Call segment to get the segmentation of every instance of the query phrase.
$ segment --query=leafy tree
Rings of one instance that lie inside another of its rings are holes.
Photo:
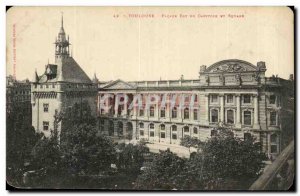
[[[203,141],[202,143],[198,138],[194,137],[191,137],[187,135],[185,136],[181,139],[180,144],[181,145],[185,147],[189,148],[189,152],[190,152],[190,148],[193,147],[198,149],[203,145]]]
[[[40,134],[36,134],[34,129],[31,125],[31,114],[27,114],[21,106],[15,105],[11,112],[6,113],[6,132],[7,130],[6,139],[6,146],[7,152],[6,156],[7,166],[7,182],[11,185],[17,187],[22,186],[22,177],[28,163],[30,159],[30,154],[33,147],[38,140],[41,136]]]
[[[95,117],[91,115],[91,110],[87,102],[84,102],[80,104],[75,104],[73,107],[68,109],[62,116],[62,128],[60,136],[60,144],[65,168],[69,173],[77,175],[80,174],[99,174],[100,171],[104,171],[110,168],[111,163],[115,162],[115,150],[112,141],[108,138],[100,134],[96,128],[96,121]]]
[[[204,189],[247,189],[252,182],[259,176],[264,166],[263,162],[266,158],[265,154],[260,152],[260,147],[253,137],[246,140],[242,140],[233,136],[232,132],[229,130],[223,129],[218,134],[207,141],[204,145],[201,151],[196,153],[188,162],[184,170],[184,175],[187,183],[185,188],[195,185]]]
[[[134,144],[129,144],[127,145],[123,143],[120,144],[116,146],[118,154],[117,159],[117,167],[122,171],[123,171],[128,174],[133,175],[138,175],[140,171],[140,169],[143,165],[144,161],[144,153],[148,153],[149,152],[149,148],[142,144],[132,145]]]
[[[66,169],[68,172],[76,175],[81,174],[99,174],[100,171],[104,171],[110,168],[111,163],[115,162],[115,150],[112,141],[108,138],[104,136],[100,135],[94,127],[87,124],[81,124],[69,131],[64,134],[64,137],[61,137],[61,148]]]
[[[160,151],[160,153],[156,155],[152,163],[150,163],[149,167],[146,167],[142,174],[138,176],[135,186],[136,189],[149,190],[157,189],[158,190],[171,190],[178,187],[178,179],[181,179],[181,173],[186,161],[185,159],[179,157],[168,149],[168,150],[164,151]]]

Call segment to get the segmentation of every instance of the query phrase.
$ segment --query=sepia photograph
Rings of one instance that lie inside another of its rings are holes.
[[[183,6],[105,6],[6,6],[6,190],[65,190],[135,191],[295,191],[295,129],[295,99],[294,8],[286,6],[227,7]]]

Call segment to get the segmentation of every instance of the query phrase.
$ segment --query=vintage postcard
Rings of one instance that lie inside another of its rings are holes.
[[[224,190],[260,191],[265,190],[295,190],[294,179],[295,170],[294,157],[295,146],[294,51],[294,13],[292,7],[95,7],[38,7],[14,6],[7,9],[6,52],[7,71],[6,84],[6,164],[6,180],[8,189],[74,189],[129,190],[209,191]]]

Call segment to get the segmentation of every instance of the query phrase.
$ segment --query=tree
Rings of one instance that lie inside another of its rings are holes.
[[[100,135],[94,127],[87,124],[81,124],[69,131],[64,134],[64,137],[61,137],[61,149],[62,151],[64,164],[68,173],[75,174],[75,175],[82,174],[91,174],[96,175],[100,173],[98,172],[109,170],[111,163],[115,163],[115,150],[112,141],[108,138],[104,136]]]
[[[6,173],[8,183],[13,186],[18,187],[22,186],[22,177],[28,163],[30,159],[31,150],[35,144],[41,136],[40,134],[36,134],[35,129],[31,125],[31,121],[28,114],[24,113],[24,108],[17,105],[13,107],[12,111],[6,114],[6,132],[7,130],[6,139],[6,146],[7,152],[6,156],[7,166],[7,175]]]
[[[189,152],[190,152],[190,148],[193,147],[198,149],[203,145],[203,141],[202,143],[198,138],[194,137],[191,137],[187,135],[185,136],[181,139],[180,144],[181,145],[185,147],[189,148]]]
[[[185,163],[186,160],[177,156],[177,155],[173,153],[168,149],[168,150],[164,151],[160,151],[160,153],[156,155],[152,163],[144,170],[142,174],[138,176],[135,186],[136,189],[149,190],[155,189],[160,190],[171,190],[178,187],[178,179],[181,179],[180,175],[181,175],[182,168],[184,167]]]
[[[265,154],[261,153],[259,143],[256,143],[253,137],[246,140],[242,140],[233,136],[232,132],[230,130],[222,129],[218,134],[207,141],[204,145],[201,152],[198,151],[187,163],[184,174],[187,184],[186,188],[190,186],[189,182],[193,182],[204,189],[247,189],[252,182],[259,176],[264,166],[263,160],[267,160]]]
[[[149,152],[149,148],[142,144],[132,145],[134,144],[126,144],[122,143],[116,146],[118,154],[117,159],[117,165],[118,169],[130,175],[138,175],[140,171],[140,169],[143,165],[144,161],[144,153],[148,153]]]
[[[102,135],[97,131],[96,126],[96,121],[95,117],[91,115],[91,110],[87,102],[84,102],[80,104],[76,104],[71,108],[70,108],[63,114],[62,123],[62,127],[60,141],[60,145],[62,153],[64,163],[66,171],[69,173],[77,175],[80,174],[99,174],[99,172],[109,170],[111,163],[115,162],[115,150],[112,141],[108,138]]]

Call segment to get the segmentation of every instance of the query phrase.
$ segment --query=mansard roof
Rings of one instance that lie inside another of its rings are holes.
[[[225,60],[217,62],[202,71],[206,73],[225,72],[247,72],[256,71],[260,70],[254,65],[246,61],[235,59],[227,59],[229,60]]]

